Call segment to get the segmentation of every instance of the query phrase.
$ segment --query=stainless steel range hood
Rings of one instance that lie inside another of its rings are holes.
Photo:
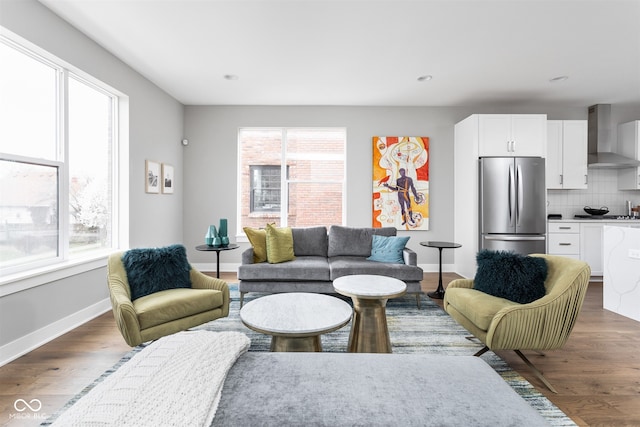
[[[597,104],[588,108],[588,168],[617,169],[636,167],[640,166],[640,161],[617,154],[613,151],[614,144],[612,136],[611,109],[611,105],[607,104]]]

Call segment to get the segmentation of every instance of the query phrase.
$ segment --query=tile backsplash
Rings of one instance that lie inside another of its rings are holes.
[[[640,205],[640,190],[618,190],[617,185],[617,170],[613,169],[588,169],[588,189],[580,190],[547,190],[547,213],[558,213],[562,215],[563,219],[571,219],[577,214],[585,214],[583,207],[588,206],[594,208],[598,208],[602,206],[607,206],[611,214],[618,215],[626,215],[626,201],[630,200],[633,205]]]

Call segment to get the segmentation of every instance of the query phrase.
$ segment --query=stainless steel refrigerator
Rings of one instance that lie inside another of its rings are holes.
[[[545,162],[543,158],[523,157],[496,158],[480,158],[480,207],[480,248],[485,249],[514,251],[521,254],[546,253],[545,233],[546,229],[546,203]]]

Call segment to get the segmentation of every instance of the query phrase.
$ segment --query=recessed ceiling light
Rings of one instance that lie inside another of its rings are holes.
[[[229,80],[237,80],[240,78],[236,75],[232,74],[226,74],[225,76],[224,74],[224,79]]]
[[[419,77],[416,79],[420,82],[428,81],[432,80],[433,76],[431,75],[424,75]]]
[[[553,83],[555,82],[559,82],[567,80],[570,77],[566,76],[559,76],[552,78],[548,81]]]

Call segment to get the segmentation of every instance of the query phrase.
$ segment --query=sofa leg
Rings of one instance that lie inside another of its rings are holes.
[[[421,302],[420,295],[418,292],[416,295],[417,308],[420,309],[421,309]]]
[[[245,292],[240,292],[240,308],[242,308],[243,304],[244,296]]]

